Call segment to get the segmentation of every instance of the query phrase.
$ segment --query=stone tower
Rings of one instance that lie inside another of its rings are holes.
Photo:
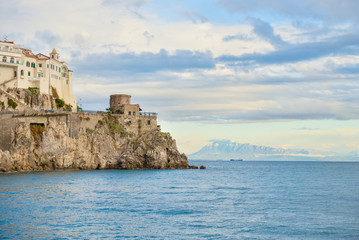
[[[53,59],[57,60],[58,62],[59,60],[59,54],[57,52],[55,48],[54,48],[50,54],[50,58]]]

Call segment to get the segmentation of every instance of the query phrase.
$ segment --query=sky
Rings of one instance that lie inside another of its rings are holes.
[[[170,132],[177,141],[179,150],[188,154],[196,151],[213,139],[227,139],[238,142],[275,147],[326,150],[344,153],[359,150],[359,14],[359,1],[355,0],[192,0],[30,0],[0,0],[0,38],[14,41],[23,47],[31,49],[36,53],[48,54],[54,47],[59,52],[61,61],[66,61],[74,72],[73,88],[80,106],[89,110],[103,110],[109,106],[109,94],[132,94],[132,102],[140,104],[144,111],[159,112],[158,119],[163,131]]]

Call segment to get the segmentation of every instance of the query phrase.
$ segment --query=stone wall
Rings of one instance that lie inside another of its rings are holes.
[[[0,149],[5,150],[10,150],[12,138],[11,134],[17,123],[23,123],[28,126],[31,124],[43,124],[46,128],[50,120],[59,124],[64,124],[67,129],[67,136],[73,138],[77,139],[81,131],[94,130],[98,124],[103,125],[107,123],[109,116],[115,120],[126,132],[136,135],[142,134],[154,130],[161,130],[157,124],[157,116],[137,116],[122,114],[114,114],[110,115],[106,114],[84,113],[58,112],[52,113],[30,112],[24,112],[22,113],[4,113],[0,114]]]
[[[13,120],[12,115],[13,114],[0,114],[0,149],[6,151],[10,151],[11,147],[11,141],[12,137],[11,136],[12,132],[16,125],[16,121]]]
[[[0,172],[67,169],[143,169],[196,168],[189,165],[187,157],[178,151],[175,140],[167,133],[162,133],[155,125],[155,116],[148,116],[137,118],[120,114],[116,115],[80,113],[43,113],[35,112],[20,114],[8,113],[0,114]],[[153,124],[146,125],[146,120],[152,120]]]

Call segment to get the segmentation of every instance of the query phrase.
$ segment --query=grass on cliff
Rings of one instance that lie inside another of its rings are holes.
[[[8,105],[12,107],[14,109],[16,109],[17,105],[17,103],[11,99],[9,97],[8,100]]]
[[[108,128],[111,135],[117,134],[116,133],[121,135],[122,136],[132,136],[132,134],[125,130],[118,122],[116,118],[110,115],[108,115],[104,120]],[[100,121],[99,124],[101,124]]]
[[[35,142],[35,146],[38,147],[39,147],[42,140],[42,136],[44,131],[46,130],[44,126],[45,125],[39,124],[31,124],[30,127],[31,134],[33,137]]]

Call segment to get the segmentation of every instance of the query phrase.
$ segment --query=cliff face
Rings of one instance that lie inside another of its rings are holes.
[[[177,148],[175,140],[173,140],[169,133],[162,133],[158,130],[149,131],[142,134],[135,134],[128,132],[119,125],[111,123],[110,118],[105,121],[101,121],[96,125],[94,129],[81,129],[77,138],[70,137],[68,128],[65,122],[56,121],[49,119],[45,128],[39,125],[32,126],[20,121],[16,126],[12,132],[11,151],[0,151],[0,171],[7,172],[14,171],[50,170],[61,169],[84,169],[88,170],[97,169],[161,169],[190,168],[187,158],[184,154],[180,154]]]
[[[45,94],[40,94],[35,90],[31,91],[27,89],[8,88],[5,90],[0,87],[0,110],[14,111],[16,110],[20,111],[27,110],[45,110],[52,109],[55,105],[55,100],[52,96]],[[16,109],[12,108],[8,103],[9,99],[13,100],[17,104]]]

